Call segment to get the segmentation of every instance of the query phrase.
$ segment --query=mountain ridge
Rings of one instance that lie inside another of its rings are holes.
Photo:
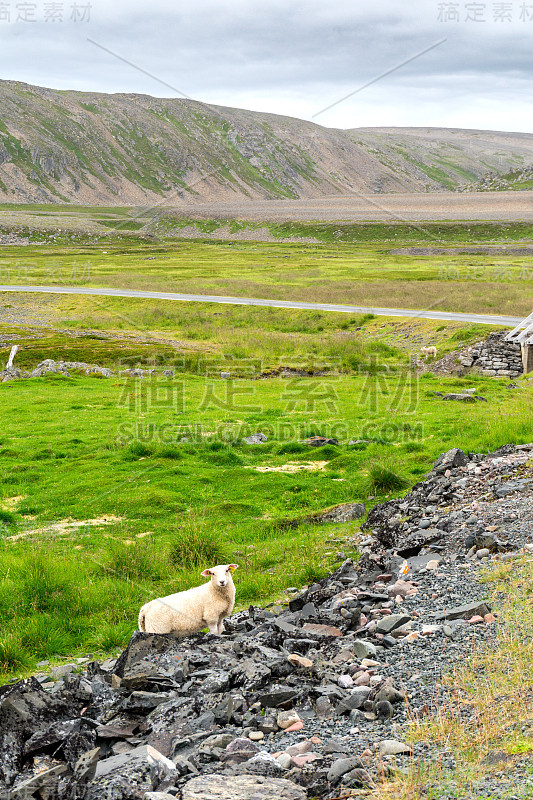
[[[0,83],[0,203],[49,203],[68,202],[98,205],[138,205],[189,202],[272,199],[310,199],[354,193],[378,194],[452,191],[477,185],[488,173],[501,175],[533,165],[533,134],[475,130],[432,128],[365,127],[345,130],[328,128],[294,117],[211,105],[188,99],[154,97],[144,94],[88,92],[50,89],[3,79]]]

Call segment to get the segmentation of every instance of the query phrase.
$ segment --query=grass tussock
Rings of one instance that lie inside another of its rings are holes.
[[[366,482],[368,493],[376,495],[384,495],[404,490],[409,486],[410,482],[407,477],[399,473],[396,463],[392,460],[388,459],[383,461],[375,461],[369,465]]]

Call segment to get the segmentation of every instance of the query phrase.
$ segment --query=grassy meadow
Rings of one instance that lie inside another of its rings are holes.
[[[533,257],[487,253],[414,256],[392,252],[406,246],[442,247],[450,248],[468,244],[521,244],[533,240],[533,226],[528,223],[491,223],[359,224],[303,223],[271,224],[178,219],[161,213],[153,217],[142,216],[138,233],[129,231],[137,212],[110,214],[110,209],[63,212],[54,218],[51,210],[32,211],[31,220],[45,226],[40,232],[11,222],[12,229],[30,236],[34,243],[29,246],[5,246],[0,254],[0,284],[103,286],[122,289],[167,291],[389,307],[420,308],[518,316],[530,314],[533,279]],[[271,235],[272,241],[222,240],[201,238],[222,228],[249,235],[259,228]],[[65,219],[64,226],[51,242],[46,225],[58,224],[57,219]],[[194,226],[198,239],[176,239],[181,229]],[[4,224],[0,208],[0,231],[10,228]],[[5,212],[7,218],[13,220],[16,215]],[[316,239],[316,244],[297,239]]]
[[[107,379],[76,374],[0,383],[0,673],[4,676],[32,671],[39,660],[111,652],[125,644],[135,627],[138,609],[147,599],[195,585],[204,567],[229,560],[240,564],[236,578],[238,606],[285,600],[287,587],[300,587],[327,574],[347,555],[357,556],[358,523],[321,526],[309,521],[313,515],[339,503],[363,501],[370,505],[396,495],[423,477],[440,452],[454,446],[479,452],[509,442],[531,441],[531,386],[524,377],[512,391],[505,378],[417,376],[409,370],[410,358],[424,344],[436,344],[440,355],[482,338],[490,327],[340,314],[119,299],[0,294],[0,360],[5,360],[13,342],[20,346],[15,365],[28,370],[46,357],[111,366],[116,375]],[[365,244],[175,241],[111,240],[1,248],[2,283],[68,283],[271,296],[353,301],[360,285],[387,287],[387,305],[408,305],[402,286],[407,286],[417,308],[427,302],[433,282],[442,290],[437,260],[393,258],[382,240]],[[464,309],[519,314],[529,301],[519,275],[520,259],[505,257],[516,280],[492,285],[502,304],[493,307],[477,281],[456,282]],[[431,392],[475,386],[488,403],[444,403]],[[310,449],[304,439],[315,434],[336,437],[341,444]],[[157,370],[140,380],[118,374],[132,365]],[[242,438],[259,430],[268,437],[264,445],[245,445]],[[162,376],[163,369],[173,369],[174,377]]]

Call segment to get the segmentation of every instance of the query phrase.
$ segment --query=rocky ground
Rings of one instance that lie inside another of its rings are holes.
[[[288,586],[289,607],[252,608],[229,617],[223,637],[198,634],[179,641],[169,636],[136,633],[118,660],[68,664],[0,688],[0,784],[5,798],[54,798],[178,800],[258,800],[357,797],[386,777],[393,765],[403,767],[413,760],[434,759],[453,775],[453,755],[420,743],[412,748],[405,743],[405,723],[432,713],[450,700],[440,678],[477,645],[490,647],[497,628],[499,611],[487,603],[486,590],[478,581],[480,569],[495,560],[507,560],[533,548],[533,445],[506,446],[489,455],[466,454],[456,449],[442,455],[427,478],[405,496],[373,508],[364,527],[360,562],[346,560],[334,574],[301,592]],[[519,757],[477,785],[475,797],[523,798],[533,795],[533,782],[524,759]]]

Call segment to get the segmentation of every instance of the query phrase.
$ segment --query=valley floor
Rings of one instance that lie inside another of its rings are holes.
[[[161,203],[161,209],[178,211],[194,218],[205,219],[243,219],[275,222],[296,221],[317,221],[340,222],[377,221],[390,222],[456,220],[513,221],[533,219],[533,191],[483,192],[460,193],[450,192],[419,194],[367,194],[355,191],[345,196],[306,200],[289,200],[249,201],[206,203]]]

